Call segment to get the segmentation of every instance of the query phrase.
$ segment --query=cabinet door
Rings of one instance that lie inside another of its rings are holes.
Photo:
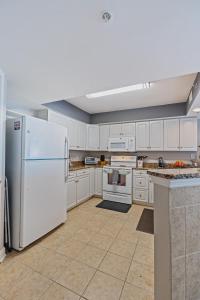
[[[121,137],[122,134],[121,129],[122,128],[121,124],[114,124],[110,125],[110,137],[114,138],[117,137]]]
[[[86,148],[86,142],[87,132],[87,128],[86,124],[79,122],[77,123],[78,129],[78,145],[77,145],[80,150],[85,150]]]
[[[133,189],[133,201],[144,202],[148,202],[148,190],[146,189]]]
[[[164,142],[163,135],[164,137],[163,120],[156,120],[154,121],[150,121],[149,124],[150,143],[150,150],[155,151],[163,151]]]
[[[90,196],[93,196],[95,193],[95,170],[94,168],[90,168],[90,173],[89,171],[90,176],[89,174],[90,178],[89,184],[90,190]]]
[[[189,118],[185,119],[180,119],[180,151],[197,151],[197,120],[193,118]]]
[[[109,132],[109,125],[101,125],[100,128],[100,150],[106,151],[108,150],[108,146]]]
[[[164,120],[164,150],[167,151],[179,151],[179,119],[171,119],[167,120]]]
[[[121,128],[121,132],[123,136],[126,136],[135,137],[135,123],[126,123],[122,124]]]
[[[95,171],[95,194],[101,196],[102,196],[103,190],[103,169],[101,168],[96,168]]]
[[[89,176],[87,176],[83,177],[77,178],[77,203],[79,203],[87,199],[88,197],[89,199]]]
[[[87,149],[90,150],[99,150],[99,126],[97,125],[88,125],[87,128]]]
[[[69,118],[68,117],[67,124],[68,133],[69,145],[69,149],[77,149],[78,147],[78,128],[77,123],[76,121]]]
[[[139,122],[137,123],[136,124],[136,150],[149,150],[149,122]]]
[[[76,199],[77,199],[76,190],[76,184],[75,180],[71,181],[68,181],[67,184],[67,209],[71,209],[70,208],[75,206],[77,202]]]

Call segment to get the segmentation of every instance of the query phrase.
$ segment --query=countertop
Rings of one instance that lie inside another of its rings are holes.
[[[102,168],[105,166],[101,165],[97,164],[98,165],[86,165],[72,166],[69,167],[69,171],[75,171],[83,169],[92,168]]]
[[[200,168],[181,168],[177,169],[155,169],[149,170],[146,172],[150,175],[166,179],[179,179],[196,178],[200,178]]]

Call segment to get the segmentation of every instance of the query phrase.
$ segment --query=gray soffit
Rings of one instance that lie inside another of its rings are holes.
[[[86,123],[90,123],[90,114],[71,104],[64,100],[60,100],[62,101],[50,102],[43,105],[59,113],[61,113],[67,116],[78,120]]]
[[[186,102],[181,102],[183,103],[171,104],[167,105],[157,106],[142,108],[126,110],[109,112],[102,113],[92,114],[90,120],[92,124],[104,123],[111,122],[117,122],[130,121],[146,119],[161,118],[183,116],[186,114]]]

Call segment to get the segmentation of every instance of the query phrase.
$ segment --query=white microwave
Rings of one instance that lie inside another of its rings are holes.
[[[118,138],[109,138],[108,147],[108,151],[113,152],[135,152],[136,150],[135,141],[135,137],[120,137]]]

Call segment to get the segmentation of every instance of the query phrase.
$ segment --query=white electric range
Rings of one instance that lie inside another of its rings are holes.
[[[112,156],[111,159],[111,165],[109,166],[105,166],[103,169],[103,199],[122,203],[131,204],[132,204],[132,168],[136,168],[137,162],[137,156]]]

